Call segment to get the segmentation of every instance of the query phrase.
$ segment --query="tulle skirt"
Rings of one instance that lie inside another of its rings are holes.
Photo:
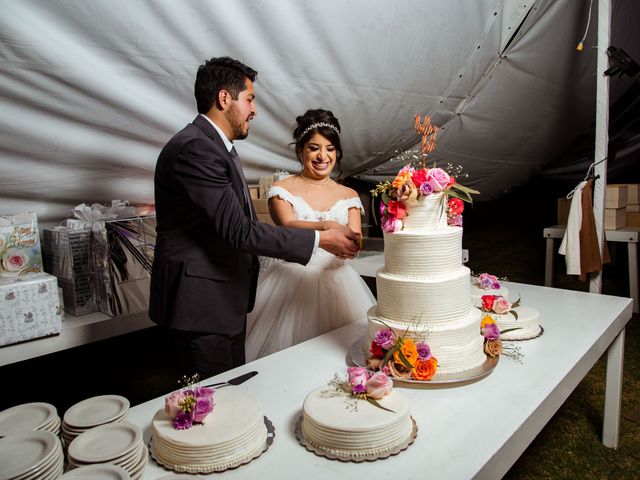
[[[247,320],[246,358],[248,362],[312,338],[355,321],[365,319],[367,310],[375,303],[375,298],[364,281],[353,268],[323,251],[319,251],[306,266],[282,261],[271,261],[260,275],[255,305]]]

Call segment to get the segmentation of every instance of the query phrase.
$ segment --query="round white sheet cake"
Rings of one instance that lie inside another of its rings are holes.
[[[542,329],[539,323],[540,315],[539,311],[533,308],[525,306],[520,306],[513,309],[518,315],[517,320],[511,313],[499,314],[491,314],[501,332],[508,329],[516,329],[505,333],[501,333],[500,340],[524,340],[534,338],[540,335]]]
[[[266,447],[267,433],[261,404],[254,398],[233,386],[215,390],[213,411],[206,419],[204,424],[194,424],[191,428],[184,430],[175,430],[171,418],[161,409],[157,411],[152,421],[152,452],[155,459],[161,464],[170,469],[181,472],[204,473],[225,470],[247,462],[261,454]]]
[[[325,386],[317,389],[308,394],[304,401],[301,430],[305,440],[315,448],[341,458],[358,460],[363,457],[383,457],[397,452],[400,447],[409,443],[413,436],[413,422],[410,416],[410,401],[404,394],[395,390],[377,402],[394,412],[391,412],[372,405],[368,401],[351,397],[349,393],[335,390]]]

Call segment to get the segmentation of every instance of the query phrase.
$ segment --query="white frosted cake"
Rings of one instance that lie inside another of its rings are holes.
[[[348,392],[338,392],[323,386],[308,394],[304,401],[301,428],[302,435],[308,444],[323,452],[345,459],[359,460],[365,457],[384,457],[397,452],[413,440],[414,426],[410,414],[410,400],[403,394],[395,390],[377,402],[393,412],[381,409],[364,400],[351,397]]]
[[[539,311],[533,308],[525,306],[518,306],[513,309],[518,315],[517,320],[515,316],[509,313],[499,314],[492,313],[491,315],[495,320],[497,325],[501,332],[500,337],[501,340],[524,340],[537,337],[542,331],[539,321],[540,317]],[[502,333],[503,331],[513,329],[513,330]]]
[[[247,462],[261,454],[266,447],[267,433],[261,404],[257,400],[240,390],[233,387],[226,387],[215,391],[215,405],[212,412],[203,424],[196,424],[185,430],[175,429],[171,417],[162,409],[158,410],[152,421],[152,452],[155,459],[164,466],[175,471],[195,473],[205,473],[224,470]]]
[[[437,374],[451,374],[481,366],[486,361],[480,329],[481,311],[471,305],[470,284],[470,270],[462,264],[462,227],[448,225],[446,199],[442,193],[435,193],[407,202],[407,216],[403,219],[404,229],[392,233],[384,232],[384,248],[385,266],[376,273],[377,297],[378,303],[368,311],[368,333],[365,348],[367,352],[376,331],[390,327],[397,335],[413,339],[417,342],[427,342],[433,356],[437,358]]]

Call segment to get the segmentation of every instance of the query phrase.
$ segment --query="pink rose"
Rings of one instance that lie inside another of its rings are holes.
[[[499,296],[495,299],[495,300],[493,304],[493,310],[495,313],[502,314],[507,313],[510,309],[511,311],[511,304],[505,297]]]
[[[203,423],[208,415],[212,412],[214,405],[213,400],[214,392],[212,389],[205,387],[200,387],[196,389],[196,401],[193,421],[196,422]]]
[[[433,192],[439,192],[444,190],[447,186],[449,182],[450,177],[445,171],[440,168],[433,168],[428,171],[427,178],[426,182],[430,184],[433,188]]]
[[[380,399],[387,395],[391,393],[393,387],[393,383],[392,379],[382,372],[378,371],[367,381],[366,386],[366,391],[369,396],[375,399]]]
[[[2,264],[5,270],[9,272],[17,272],[25,268],[29,261],[29,257],[24,251],[13,248],[7,250],[2,259]]]
[[[480,287],[485,290],[487,290],[493,288],[497,288],[493,286],[497,283],[497,277],[493,275],[487,273],[483,273],[479,275],[479,279]]]
[[[181,400],[182,400],[183,396],[181,391],[175,391],[165,397],[164,412],[172,418],[175,418],[178,413],[182,411],[179,406]]]
[[[354,389],[359,386],[364,387],[369,379],[369,373],[366,368],[360,367],[348,367],[347,369],[348,379],[349,385]]]

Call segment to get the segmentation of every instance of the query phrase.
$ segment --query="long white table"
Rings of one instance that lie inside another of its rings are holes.
[[[384,460],[357,464],[332,461],[309,452],[297,442],[293,430],[306,394],[313,389],[327,383],[335,373],[346,374],[346,354],[354,342],[364,334],[366,321],[350,325],[209,379],[213,381],[221,381],[251,370],[257,370],[259,374],[239,387],[261,400],[266,415],[275,425],[275,441],[268,451],[253,462],[222,474],[223,478],[299,479],[304,476],[315,479],[356,478],[396,479],[417,478],[458,479],[480,478],[495,479],[503,476],[550,419],[603,353],[608,351],[603,443],[610,447],[617,447],[622,383],[624,328],[632,315],[632,301],[626,298],[513,283],[506,284],[514,296],[521,296],[523,302],[540,310],[544,334],[536,339],[518,343],[524,356],[522,363],[502,357],[492,373],[479,381],[458,386],[401,388],[412,400],[412,412],[419,429],[415,443],[402,453]],[[162,397],[131,408],[130,421],[144,429],[145,441],[149,441],[151,417],[163,404]],[[142,478],[150,480],[169,473],[151,459]]]

